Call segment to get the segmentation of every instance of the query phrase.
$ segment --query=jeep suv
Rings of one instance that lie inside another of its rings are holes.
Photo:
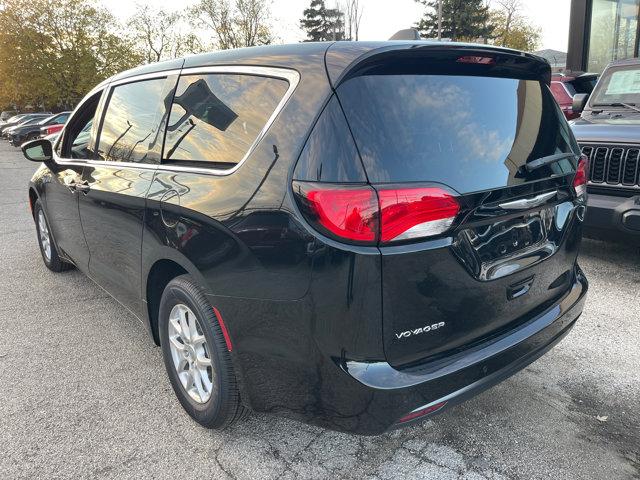
[[[574,99],[574,109],[582,112],[581,117],[570,124],[582,151],[590,160],[588,209],[585,224],[587,233],[601,238],[622,240],[640,245],[640,59],[630,59],[611,63],[602,74],[591,96],[577,95]]]
[[[56,273],[74,265],[131,311],[161,347],[168,377],[181,404],[196,421],[210,428],[225,428],[249,409],[277,413],[340,431],[375,434],[427,418],[503,380],[545,353],[570,331],[582,309],[588,284],[577,263],[585,205],[586,163],[560,110],[549,91],[550,67],[543,59],[521,52],[485,46],[417,41],[311,43],[253,48],[199,55],[129,70],[98,85],[76,108],[53,146],[43,138],[22,145],[26,158],[42,163],[29,185],[29,196],[44,264]]]

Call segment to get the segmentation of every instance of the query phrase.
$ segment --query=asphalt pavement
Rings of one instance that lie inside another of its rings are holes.
[[[166,377],[160,352],[134,317],[77,270],[54,275],[42,263],[27,200],[27,182],[37,165],[24,159],[18,150],[0,141],[0,473],[0,479],[29,478],[106,478],[361,479],[625,479],[640,478],[640,254],[637,249],[590,240],[584,242],[580,262],[591,283],[584,314],[571,334],[547,355],[500,385],[420,425],[375,437],[361,437],[332,432],[270,415],[256,414],[226,432],[209,431],[196,424],[182,411]]]

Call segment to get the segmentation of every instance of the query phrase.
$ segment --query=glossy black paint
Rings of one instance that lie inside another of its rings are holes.
[[[81,160],[48,162],[32,178],[30,196],[42,199],[56,243],[64,255],[133,312],[144,323],[157,342],[157,302],[162,289],[172,277],[187,272],[207,291],[207,296],[223,317],[234,347],[231,353],[244,404],[256,410],[278,413],[330,428],[365,434],[377,434],[394,426],[400,417],[421,406],[445,397],[453,404],[525,366],[566,334],[582,310],[586,283],[575,262],[580,233],[579,220],[571,218],[571,232],[549,241],[558,241],[570,267],[539,272],[533,288],[547,286],[567,271],[566,278],[539,303],[520,305],[521,322],[482,340],[482,358],[465,349],[465,337],[458,337],[458,354],[465,362],[450,365],[445,375],[425,375],[443,365],[421,349],[393,356],[383,319],[389,304],[402,299],[402,289],[382,288],[384,275],[418,278],[425,297],[449,310],[473,315],[473,298],[495,293],[495,302],[505,305],[504,288],[531,275],[525,266],[519,276],[481,286],[474,276],[473,252],[460,250],[458,237],[450,236],[423,243],[381,248],[346,245],[314,232],[301,215],[290,187],[293,180],[367,181],[361,166],[344,169],[321,160],[322,135],[338,134],[353,142],[348,134],[331,130],[331,122],[346,122],[332,89],[361,54],[370,61],[376,49],[399,51],[433,47],[425,42],[341,44],[306,44],[246,49],[208,54],[125,72],[99,86],[97,91],[138,75],[158,75],[181,68],[223,65],[263,66],[293,69],[301,76],[296,89],[249,157],[236,171],[227,175],[181,169],[179,164],[123,164]],[[445,283],[451,275],[464,279],[454,292],[462,296],[458,302],[448,302],[439,296],[452,296]],[[430,314],[413,304],[403,314],[407,325]],[[358,154],[352,142],[347,147],[332,146],[336,158],[350,159]],[[103,119],[105,98],[99,104],[95,119]],[[68,187],[73,182],[87,186],[81,190]],[[296,170],[296,162],[302,153],[303,165]],[[477,337],[478,330],[469,330],[469,339]],[[398,377],[416,380],[403,384]],[[545,69],[528,57],[543,74]],[[101,130],[95,120],[94,132]]]

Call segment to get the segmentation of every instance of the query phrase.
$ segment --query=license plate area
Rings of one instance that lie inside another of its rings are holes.
[[[497,219],[491,223],[465,228],[458,232],[452,247],[458,258],[476,279],[486,281],[497,279],[517,272],[549,257],[557,251],[559,238],[559,229],[555,218],[559,206],[550,206],[503,220]]]

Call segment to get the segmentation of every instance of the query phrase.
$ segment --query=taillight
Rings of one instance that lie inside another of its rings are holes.
[[[577,196],[580,198],[586,198],[587,190],[588,172],[589,160],[587,156],[583,154],[579,159],[577,169],[574,178],[573,182],[573,186]]]
[[[449,193],[441,188],[433,187],[426,188],[411,188],[378,190],[381,218],[381,239],[382,243],[436,235],[442,233],[451,227],[460,209],[458,201]]]
[[[375,191],[370,186],[362,186],[352,187],[341,185],[335,185],[294,182],[294,189],[302,210],[308,220],[321,231],[350,242],[372,244],[376,242],[378,229],[378,207]]]
[[[394,188],[388,187],[354,186],[294,181],[294,192],[305,218],[318,230],[335,238],[353,243],[372,245],[433,236],[443,233],[451,227],[461,208],[454,195],[439,187]]]

